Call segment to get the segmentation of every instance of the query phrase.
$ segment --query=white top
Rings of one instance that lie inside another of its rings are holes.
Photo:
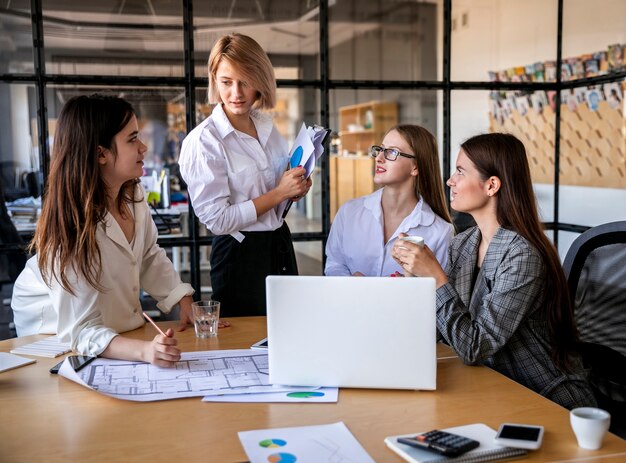
[[[420,199],[414,209],[402,222],[386,244],[384,240],[383,213],[381,203],[383,187],[373,193],[347,202],[340,208],[332,224],[326,247],[326,260],[325,274],[329,276],[349,275],[360,272],[367,276],[388,276],[397,271],[402,273],[402,268],[391,256],[391,250],[399,232],[423,237],[425,243],[433,252],[444,269],[447,262],[447,250],[454,233],[453,226],[435,214],[427,203]]]
[[[216,105],[211,115],[190,132],[183,142],[179,160],[181,174],[188,186],[189,196],[198,219],[215,235],[231,234],[240,241],[244,238],[239,231],[271,231],[279,228],[283,221],[274,208],[258,218],[252,200],[275,188],[288,165],[288,145],[273,124],[270,115],[253,110],[250,115],[257,132],[258,140],[235,129],[228,119],[221,105]]]
[[[130,244],[116,220],[108,213],[97,228],[96,237],[102,257],[102,273],[99,281],[106,291],[99,292],[87,283],[86,279],[70,274],[69,279],[76,296],[64,290],[53,277],[50,288],[45,284],[38,267],[37,256],[30,258],[15,283],[11,302],[18,336],[37,334],[57,334],[62,342],[71,342],[72,349],[81,354],[97,355],[104,351],[112,339],[119,333],[135,329],[145,324],[140,303],[140,289],[142,288],[158,301],[157,307],[166,313],[185,296],[193,294],[195,290],[190,285],[181,281],[165,251],[156,244],[158,234],[146,201],[134,203],[135,236]],[[143,190],[138,185],[135,198],[145,198]]]

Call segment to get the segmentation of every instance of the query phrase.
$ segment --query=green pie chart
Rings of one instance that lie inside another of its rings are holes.
[[[321,397],[325,395],[323,392],[311,391],[304,391],[302,392],[295,392],[289,393],[288,392],[287,397],[294,398],[305,398]]]

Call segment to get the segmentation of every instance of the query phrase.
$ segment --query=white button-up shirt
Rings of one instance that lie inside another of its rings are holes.
[[[235,129],[228,119],[221,105],[217,105],[210,116],[189,133],[183,142],[179,160],[181,174],[188,186],[189,196],[198,219],[215,235],[231,234],[240,241],[244,238],[239,231],[271,231],[279,228],[283,221],[274,208],[257,218],[253,200],[275,188],[287,167],[289,157],[287,143],[274,126],[270,115],[255,110],[250,113],[256,128],[258,140]]]
[[[140,302],[141,287],[158,301],[157,307],[166,313],[185,296],[195,293],[191,285],[182,282],[163,249],[156,244],[158,234],[146,201],[142,201],[130,206],[134,214],[135,232],[133,242],[129,243],[116,220],[108,212],[103,222],[97,226],[96,236],[102,259],[102,270],[99,281],[105,291],[100,292],[88,284],[86,279],[68,271],[69,280],[76,296],[68,292],[53,278],[49,288],[45,283],[38,267],[37,256],[31,257],[15,283],[11,302],[18,336],[37,334],[57,334],[62,341],[71,343],[72,349],[81,354],[97,355],[104,351],[112,339],[119,333],[136,329],[145,323]],[[135,198],[146,198],[143,190],[138,185]]]
[[[341,206],[333,222],[327,242],[325,274],[329,276],[351,275],[358,271],[367,276],[389,276],[397,271],[402,273],[402,268],[391,256],[391,250],[399,232],[423,237],[425,243],[433,252],[444,269],[447,262],[447,251],[449,243],[454,234],[453,226],[435,214],[427,203],[420,199],[414,209],[402,222],[387,243],[384,242],[384,221],[381,203],[383,187],[369,195],[351,200]]]

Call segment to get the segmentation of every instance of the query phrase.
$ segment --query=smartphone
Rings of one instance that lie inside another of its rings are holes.
[[[68,356],[67,358],[70,364],[75,371],[78,371],[97,358],[98,357],[78,355],[74,355],[72,356]],[[64,361],[63,360],[51,368],[50,371],[51,374],[57,374],[60,368]]]
[[[545,427],[541,426],[518,424],[506,423],[501,425],[494,440],[497,444],[509,447],[527,449],[538,449],[541,445]]]

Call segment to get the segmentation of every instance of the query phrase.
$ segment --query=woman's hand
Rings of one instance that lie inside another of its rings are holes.
[[[425,276],[435,278],[437,289],[448,281],[447,276],[431,250],[425,245],[418,245],[402,240],[397,239],[395,242],[391,252],[392,257],[397,261],[403,270],[405,276]],[[402,232],[399,237],[408,236]]]
[[[312,183],[310,180],[305,178],[306,170],[302,167],[296,167],[285,172],[281,178],[276,189],[283,200],[288,199],[297,200],[304,196],[309,189]]]
[[[181,356],[181,352],[177,345],[177,340],[173,337],[174,332],[170,327],[166,332],[166,337],[158,333],[151,342],[144,342],[143,360],[160,367],[173,367],[177,361],[179,361]]]
[[[193,321],[192,304],[193,300],[191,296],[184,296],[179,302],[180,314],[179,312],[180,320],[179,325],[176,330],[177,332],[184,331],[188,326],[193,325]]]
[[[289,198],[294,202],[296,202],[300,200],[305,196],[307,195],[312,185],[312,181],[311,178],[307,178],[309,179],[306,179],[306,188],[303,194],[298,196],[293,196],[295,197]]]

